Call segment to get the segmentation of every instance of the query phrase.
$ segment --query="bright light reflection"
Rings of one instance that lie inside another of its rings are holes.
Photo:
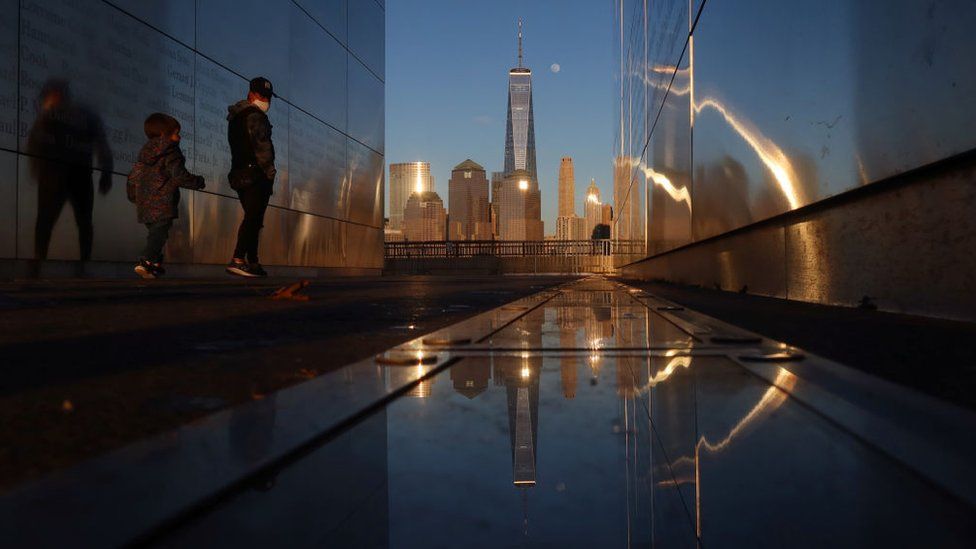
[[[648,381],[639,391],[640,394],[646,393],[650,389],[662,382],[666,381],[679,367],[688,369],[691,366],[692,360],[690,356],[676,356],[671,359],[665,367],[652,377]]]
[[[527,367],[523,367],[521,370],[520,374],[522,379],[528,379],[530,376],[530,369]]]
[[[740,119],[716,99],[705,97],[694,105],[695,112],[700,113],[705,107],[712,108],[721,114],[726,121],[749,145],[756,153],[764,164],[772,173],[789,204],[791,209],[796,209],[802,205],[796,189],[796,174],[788,157],[775,143],[766,137],[748,121]]]
[[[708,97],[698,100],[692,97],[692,108],[696,114],[708,107],[717,111],[725,120],[746,142],[756,153],[765,166],[769,169],[792,209],[795,209],[803,205],[797,189],[797,176],[790,160],[778,145],[760,132],[752,123],[737,116],[726,106],[717,99]],[[659,89],[667,90],[669,94],[684,96],[691,93],[693,88],[690,81],[686,84],[681,84],[686,80],[681,73],[691,74],[689,69],[677,69],[676,67],[659,65],[651,68],[653,72],[661,74],[677,71],[677,75],[673,82],[661,81],[653,81],[645,76],[645,83]],[[665,188],[673,198],[678,199],[663,182],[649,175],[657,184]]]
[[[587,201],[591,203],[598,204],[600,203],[599,199],[596,194],[587,194]]]
[[[521,180],[518,182],[518,186],[520,190],[524,191],[528,190],[528,181],[526,180]]]
[[[690,193],[686,187],[677,187],[664,175],[647,166],[642,162],[635,160],[635,162],[649,179],[656,185],[661,188],[676,202],[684,202],[690,213],[692,210],[692,205]]]

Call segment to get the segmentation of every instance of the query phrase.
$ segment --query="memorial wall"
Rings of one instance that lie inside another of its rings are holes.
[[[883,308],[961,317],[976,309],[976,263],[968,257],[976,245],[972,153],[976,146],[976,75],[971,66],[976,52],[976,4],[968,0],[785,1],[615,0],[619,94],[615,165],[627,164],[629,175],[617,178],[615,195],[628,196],[629,203],[615,205],[618,211],[636,208],[640,211],[614,234],[642,234],[648,258],[624,270],[630,275],[824,303],[856,304],[866,296]]]
[[[180,120],[188,170],[206,177],[205,191],[183,190],[180,212],[166,251],[167,263],[222,264],[230,259],[242,213],[236,194],[228,186],[227,106],[246,97],[250,77],[265,76],[273,82],[276,94],[269,112],[279,172],[261,238],[261,260],[267,265],[335,268],[344,273],[378,272],[382,265],[384,143],[385,5],[379,0],[0,0],[0,258],[31,260],[41,253],[45,220],[56,218],[48,252],[48,259],[77,260],[84,246],[84,216],[92,215],[92,261],[135,262],[145,241],[145,229],[136,222],[135,207],[126,200],[125,178],[145,138],[142,127],[146,115],[159,110]],[[42,91],[55,87],[68,91],[57,123],[42,122]],[[78,168],[91,161],[94,200],[79,186]],[[75,169],[51,168],[71,164]]]

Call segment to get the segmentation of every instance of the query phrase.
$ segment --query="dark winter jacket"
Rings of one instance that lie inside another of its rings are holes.
[[[127,198],[137,206],[138,219],[139,223],[153,223],[178,218],[179,188],[200,189],[204,188],[204,178],[189,173],[185,166],[185,158],[178,144],[165,137],[152,138],[143,146],[127,180]]]
[[[238,188],[259,180],[264,180],[273,184],[276,175],[274,147],[272,141],[272,126],[266,114],[245,99],[228,107],[228,139],[232,154],[232,168],[229,177],[233,187]],[[244,185],[239,184],[244,180]]]

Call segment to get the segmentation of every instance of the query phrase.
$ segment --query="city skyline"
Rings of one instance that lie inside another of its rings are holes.
[[[447,200],[451,168],[468,157],[485,167],[487,174],[504,170],[505,94],[507,71],[517,64],[516,24],[520,15],[524,21],[524,64],[533,68],[533,114],[536,130],[537,178],[543,198],[542,215],[547,233],[553,234],[556,228],[558,171],[562,156],[573,156],[576,174],[583,182],[595,177],[604,195],[611,195],[613,149],[601,138],[613,134],[612,44],[606,40],[606,28],[612,25],[612,10],[583,3],[560,6],[560,21],[551,18],[551,7],[503,1],[493,6],[474,6],[463,10],[449,2],[434,0],[430,14],[413,13],[403,6],[390,5],[390,17],[407,23],[391,29],[388,41],[388,85],[387,162],[428,161],[436,181],[435,190]],[[437,35],[438,40],[419,40],[418,35]],[[430,66],[438,66],[436,80],[430,79]],[[577,189],[577,205],[583,201],[582,186]]]

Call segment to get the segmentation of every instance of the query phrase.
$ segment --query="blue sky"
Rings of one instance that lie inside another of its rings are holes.
[[[582,215],[582,196],[591,178],[595,178],[605,202],[609,199],[612,188],[613,99],[613,12],[610,0],[395,0],[387,2],[386,83],[386,162],[391,163],[424,160],[430,162],[437,190],[447,206],[450,168],[469,157],[491,171],[501,171],[503,161],[508,69],[516,64],[516,21],[521,16],[524,22],[525,65],[533,69],[534,108],[538,166],[546,234],[554,233],[557,202],[557,177],[561,157],[573,156],[576,175],[577,215]],[[559,73],[551,70],[552,64],[560,65]]]

